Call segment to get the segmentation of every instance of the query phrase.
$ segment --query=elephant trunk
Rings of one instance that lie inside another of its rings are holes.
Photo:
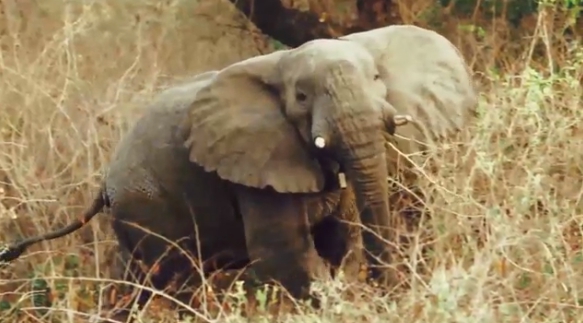
[[[347,176],[350,180],[354,188],[357,205],[360,213],[361,224],[366,228],[362,231],[363,243],[368,261],[369,265],[378,265],[387,264],[391,261],[388,242],[391,241],[390,232],[390,212],[388,200],[388,178],[386,159],[384,156],[384,147],[378,144],[382,141],[368,143],[371,147],[365,150],[376,152],[372,154],[364,155],[355,150],[350,153],[346,154],[344,158],[340,158]],[[373,267],[371,270],[373,274],[373,278],[378,278],[379,272]]]
[[[312,133],[314,144],[318,147],[318,138],[322,138],[325,145],[319,147],[331,152],[346,174],[347,178],[353,185],[362,224],[365,228],[362,233],[364,247],[366,252],[369,265],[379,265],[390,262],[389,247],[387,243],[390,239],[390,216],[388,200],[388,187],[384,140],[382,133],[385,120],[378,115],[378,110],[371,101],[362,100],[356,102],[365,102],[361,109],[347,108],[342,106],[343,102],[336,102],[327,106],[321,105],[313,120],[312,127]],[[373,278],[380,278],[381,271],[371,267]],[[344,100],[344,104],[352,101]]]

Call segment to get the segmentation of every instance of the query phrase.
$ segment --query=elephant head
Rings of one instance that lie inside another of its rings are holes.
[[[395,110],[386,100],[387,88],[383,80],[388,74],[365,47],[355,42],[343,40],[319,39],[304,44],[297,48],[255,57],[230,65],[216,74],[208,86],[200,90],[190,110],[190,132],[185,144],[190,152],[189,159],[209,171],[214,171],[225,180],[255,188],[271,188],[280,193],[315,193],[324,190],[325,175],[316,152],[321,152],[336,162],[353,186],[360,211],[362,224],[376,232],[372,233],[367,230],[363,233],[363,244],[372,255],[388,261],[387,247],[382,240],[388,238],[388,232],[382,229],[389,221],[388,191],[384,133],[393,134],[396,126],[406,122],[406,117],[396,115]]]

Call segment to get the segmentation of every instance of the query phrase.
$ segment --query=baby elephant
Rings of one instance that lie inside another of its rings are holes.
[[[198,76],[188,84],[163,92],[119,144],[104,179],[100,194],[85,215],[85,219],[57,232],[26,240],[5,250],[0,259],[10,260],[19,256],[27,246],[44,239],[53,239],[78,229],[105,206],[110,207],[116,236],[132,263],[139,261],[150,271],[148,275],[156,288],[165,288],[174,276],[181,284],[197,275],[195,258],[204,262],[203,271],[207,272],[223,268],[240,268],[249,264],[258,281],[278,280],[295,297],[307,297],[312,279],[329,276],[328,263],[336,269],[344,259],[348,277],[354,277],[363,258],[371,270],[371,278],[383,283],[392,277],[384,264],[391,262],[388,241],[392,240],[387,177],[392,166],[386,155],[385,136],[394,134],[397,127],[410,121],[409,112],[417,118],[407,133],[419,140],[419,134],[441,135],[458,130],[473,112],[476,100],[469,70],[453,45],[437,33],[413,26],[392,26],[335,39],[313,40],[297,48],[255,57]],[[363,229],[349,224],[361,223]]]

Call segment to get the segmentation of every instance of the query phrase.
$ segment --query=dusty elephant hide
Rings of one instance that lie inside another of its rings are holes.
[[[191,83],[170,89],[161,94],[120,142],[114,154],[105,177],[105,191],[113,221],[113,226],[127,270],[124,279],[140,283],[145,279],[143,269],[151,269],[148,279],[158,289],[165,289],[170,283],[195,287],[199,285],[200,273],[198,261],[206,262],[203,272],[207,274],[218,269],[231,269],[242,268],[249,264],[244,227],[238,199],[235,190],[241,186],[231,183],[189,161],[189,150],[183,145],[187,134],[184,121],[199,88],[217,73],[210,72],[197,77]],[[310,255],[317,261],[320,255],[336,270],[350,247],[353,254],[345,261],[348,265],[345,269],[351,277],[356,277],[363,261],[356,247],[360,247],[360,232],[357,227],[339,221],[344,220],[358,223],[358,215],[351,186],[343,190],[332,184],[333,188],[317,194],[297,194],[287,202],[296,205],[289,210],[302,213],[294,217],[304,216],[308,219],[318,254]],[[275,218],[276,223],[265,221],[266,230],[270,227],[293,228],[294,223]],[[267,190],[254,190],[250,193],[263,195],[266,200],[279,201],[276,196],[281,194]],[[274,212],[284,212],[285,203],[274,203]],[[141,296],[142,303],[150,295],[146,293]],[[258,208],[266,206],[253,205]]]

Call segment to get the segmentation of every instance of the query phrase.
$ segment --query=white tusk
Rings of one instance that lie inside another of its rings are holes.
[[[315,146],[321,149],[325,147],[326,143],[325,139],[322,137],[316,137],[314,141]]]
[[[406,115],[395,115],[393,119],[396,126],[401,126],[406,124],[410,122],[413,122],[413,118],[409,115],[408,114]]]
[[[342,189],[345,189],[347,187],[347,183],[345,174],[342,172],[341,171],[338,175],[339,184]]]

